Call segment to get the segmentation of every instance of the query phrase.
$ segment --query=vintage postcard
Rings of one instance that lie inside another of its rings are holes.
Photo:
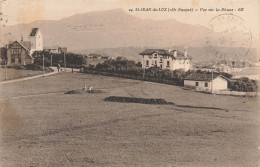
[[[260,0],[254,0],[74,0],[0,0],[0,167],[55,167],[60,166],[101,167],[260,167],[259,71],[260,61],[260,22]]]

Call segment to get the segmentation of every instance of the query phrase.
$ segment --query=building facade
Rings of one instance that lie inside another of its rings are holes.
[[[40,30],[38,29],[40,28],[32,28],[31,32],[30,33],[28,38],[30,42],[31,46],[30,54],[31,54],[35,51],[42,51],[43,49],[43,36]]]
[[[228,88],[228,79],[225,77],[221,75],[203,74],[199,74],[195,73],[197,74],[192,74],[188,76],[184,79],[184,87],[188,87],[194,89],[195,89],[198,91],[212,92],[220,90],[227,90]]]
[[[21,42],[16,41],[14,42],[10,43],[7,49],[7,65],[11,65],[9,66],[16,65],[21,65],[32,64],[34,59],[33,58],[30,54],[30,43],[25,41],[21,41]]]
[[[191,69],[191,57],[187,54],[187,50],[184,51],[184,53],[182,53],[176,50],[172,50],[156,49],[146,49],[146,50],[140,53],[140,54],[142,57],[142,68],[158,67],[162,69],[166,69],[173,70],[182,69],[185,71],[187,71]]]
[[[42,51],[43,49],[43,36],[38,28],[32,28],[32,29],[29,35],[29,41],[23,41],[23,37],[20,41],[8,42],[10,43],[6,46],[7,54],[7,65],[11,66],[16,65],[22,65],[31,64],[34,62],[34,58],[32,57],[32,53],[35,51]]]

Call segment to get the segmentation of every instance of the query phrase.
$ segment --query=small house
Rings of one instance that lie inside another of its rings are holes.
[[[45,47],[43,50],[43,51],[56,54],[66,53],[67,52],[67,48],[65,47],[53,46],[51,47]]]
[[[30,53],[30,42],[26,41],[14,41],[9,44],[7,50],[7,65],[21,65],[32,64],[34,60]]]
[[[221,75],[217,74],[205,73],[193,73],[195,74],[191,74],[185,78],[184,79],[184,87],[187,87],[195,89],[198,91],[212,92],[220,90],[227,90],[228,88],[228,82],[229,80],[225,77]]]
[[[13,66],[22,65],[31,64],[34,62],[34,58],[32,57],[32,53],[35,51],[42,51],[43,49],[43,36],[38,28],[32,28],[28,38],[28,41],[24,41],[22,35],[21,41],[13,41],[6,45],[7,65],[9,66]]]

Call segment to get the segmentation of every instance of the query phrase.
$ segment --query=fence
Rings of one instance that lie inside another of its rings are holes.
[[[81,72],[97,75],[109,76],[123,78],[138,80],[153,82],[166,84],[179,86],[183,86],[183,80],[178,78],[159,78],[148,76],[146,76],[143,78],[142,74],[129,74],[117,73],[110,71],[99,71],[84,69],[85,70],[81,70]],[[212,94],[223,95],[228,95],[239,96],[243,96],[252,97],[259,96],[259,92],[241,92],[237,91],[221,90],[216,90],[212,92],[214,93]],[[204,92],[211,93],[211,90],[206,90],[208,91],[203,90],[199,90],[195,88],[196,91],[200,91]]]
[[[242,92],[234,91],[220,90],[215,91],[217,90],[213,91],[214,94],[221,95],[229,95],[238,96],[242,96],[253,97],[258,96],[260,95],[259,92]]]
[[[125,78],[129,79],[140,80],[152,82],[161,83],[166,84],[179,86],[183,86],[183,81],[182,79],[174,78],[163,78],[147,76],[143,77],[143,75],[141,74],[129,74],[117,73],[109,71],[99,71],[84,69],[83,72],[85,73],[97,75],[111,76],[114,77]]]

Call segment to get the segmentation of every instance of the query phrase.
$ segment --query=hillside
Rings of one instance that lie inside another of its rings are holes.
[[[145,48],[176,48],[182,52],[184,46],[190,46],[189,53],[197,60],[211,59],[221,55],[230,58],[237,57],[238,59],[246,57],[257,57],[254,51],[252,52],[246,53],[247,48],[229,48],[228,44],[221,47],[225,49],[215,49],[207,50],[206,39],[208,40],[210,30],[206,27],[198,25],[186,24],[177,21],[173,19],[165,20],[142,19],[127,13],[122,9],[112,9],[114,10],[97,11],[74,15],[60,20],[43,20],[37,21],[27,24],[22,24],[4,27],[0,33],[2,38],[6,42],[9,40],[20,40],[22,34],[25,40],[32,27],[39,27],[44,35],[44,43],[45,47],[52,46],[64,46],[68,47],[69,51],[85,54],[93,52],[110,56],[123,56],[131,59],[138,60],[138,54]],[[210,35],[211,45],[218,46],[216,42],[219,41],[219,32],[211,32]],[[238,47],[240,46],[239,41],[242,41],[240,36],[236,32],[232,32],[227,39],[232,35],[233,40],[236,40]]]
[[[259,58],[257,57],[257,53],[255,48],[251,48],[247,54],[242,54],[240,53],[245,53],[243,48],[228,48],[230,47],[225,48],[215,47],[210,50],[206,47],[189,47],[188,52],[189,55],[192,56],[193,60],[191,61],[196,62],[207,63],[208,61],[217,60],[228,60],[237,61],[244,60],[242,61],[249,60],[255,62],[257,62]],[[117,48],[110,48],[98,49],[74,50],[74,52],[81,53],[89,54],[94,53],[115,58],[119,56],[128,58],[129,59],[137,61],[141,61],[141,56],[138,54],[148,48],[146,47],[119,47]],[[183,52],[184,48],[181,46],[173,46],[168,48],[163,48],[166,49],[173,48]]]

